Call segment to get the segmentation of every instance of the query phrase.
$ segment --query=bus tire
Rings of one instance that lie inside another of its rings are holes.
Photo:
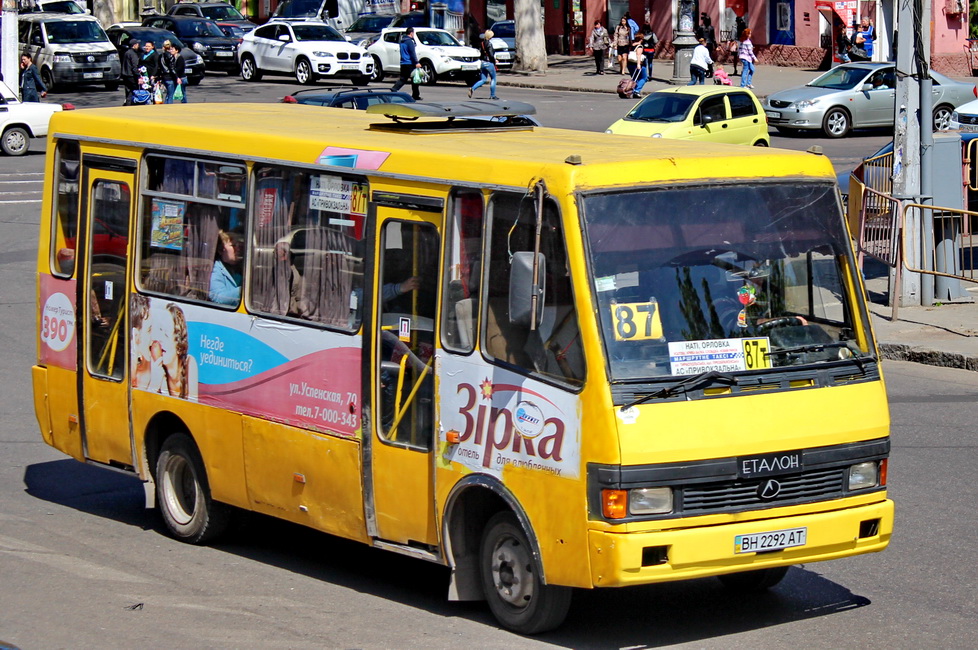
[[[778,584],[785,576],[789,568],[788,566],[780,567],[729,574],[718,576],[719,581],[727,588],[738,593],[754,593],[764,591]]]
[[[183,433],[177,433],[168,437],[163,443],[156,466],[156,480],[157,502],[164,522],[171,535],[181,541],[193,544],[202,544],[213,540],[225,531],[231,519],[231,507],[212,501],[206,473],[200,452],[191,437]]]
[[[493,614],[504,627],[522,634],[536,634],[555,629],[564,621],[569,609],[572,593],[571,588],[543,584],[541,567],[534,557],[530,544],[515,515],[507,510],[494,515],[487,524],[482,540],[479,561],[484,593]]]

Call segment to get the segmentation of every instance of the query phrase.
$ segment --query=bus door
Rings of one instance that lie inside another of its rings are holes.
[[[136,165],[136,161],[97,155],[84,155],[82,161],[82,196],[81,200],[82,242],[79,250],[82,263],[79,282],[78,311],[83,324],[81,361],[79,365],[79,391],[82,404],[82,432],[85,457],[98,462],[131,467],[133,463],[129,417],[128,354],[128,321],[127,314],[129,277],[128,258]]]
[[[400,544],[435,545],[438,537],[434,518],[433,467],[432,453],[434,433],[434,351],[440,239],[438,228],[430,220],[442,212],[442,199],[396,195],[391,204],[412,199],[402,210],[382,205],[376,206],[378,260],[372,284],[375,315],[372,324],[372,367],[370,393],[375,395],[370,439],[365,446],[368,491],[373,500],[374,535],[383,540]]]

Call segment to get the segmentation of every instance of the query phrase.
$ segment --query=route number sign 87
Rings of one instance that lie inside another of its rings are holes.
[[[615,341],[634,341],[652,339],[659,339],[663,338],[661,319],[656,301],[642,303],[611,303],[611,314],[614,331]]]

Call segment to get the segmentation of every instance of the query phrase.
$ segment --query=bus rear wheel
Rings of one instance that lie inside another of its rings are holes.
[[[157,502],[166,527],[176,539],[194,544],[202,544],[214,539],[225,531],[230,521],[231,507],[212,501],[204,465],[200,453],[191,437],[181,432],[168,437],[162,446],[156,466],[156,480]]]
[[[764,591],[778,584],[785,576],[789,568],[785,566],[723,575],[717,577],[726,588],[742,593],[751,593]]]
[[[533,555],[529,542],[516,517],[510,512],[499,512],[488,521],[482,541],[480,556],[480,569],[484,592],[492,613],[504,627],[523,634],[541,633],[558,627],[565,619],[569,609],[572,593],[570,588],[543,584],[541,567]]]

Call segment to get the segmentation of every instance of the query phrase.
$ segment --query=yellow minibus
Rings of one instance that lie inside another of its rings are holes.
[[[33,377],[36,414],[44,441],[78,460],[138,475],[172,536],[193,544],[214,540],[240,510],[255,511],[452,568],[451,600],[485,600],[502,626],[527,635],[553,629],[565,618],[573,591],[716,576],[730,589],[757,590],[774,586],[792,565],[882,551],[893,532],[893,505],[886,492],[890,421],[880,363],[831,165],[823,156],[768,149],[655,140],[538,127],[520,117],[530,106],[490,104],[493,120],[465,118],[486,109],[407,104],[366,113],[300,105],[208,104],[96,109],[55,114],[51,122],[37,264],[38,352]]]

